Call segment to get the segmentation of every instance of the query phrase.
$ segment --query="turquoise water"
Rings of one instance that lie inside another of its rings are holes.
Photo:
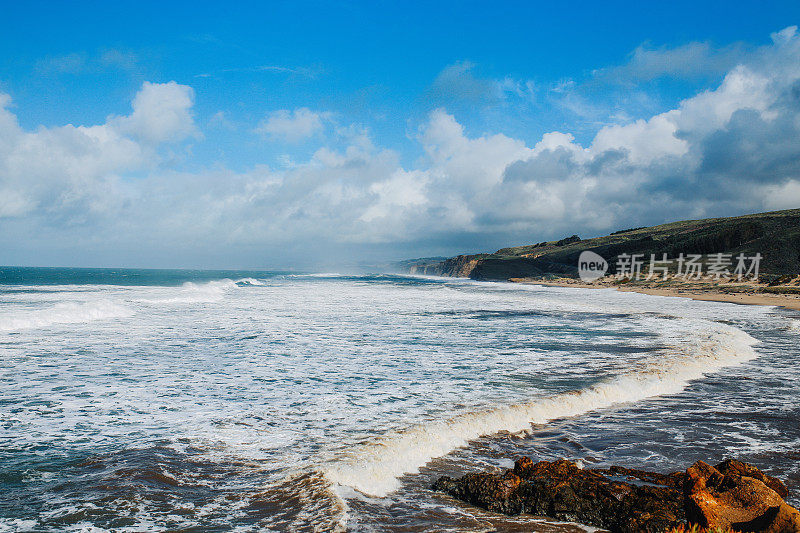
[[[388,275],[354,276],[238,271],[169,271],[101,269],[27,269],[3,267],[0,280],[0,531],[197,531],[330,530],[381,531],[436,530],[469,531],[517,527],[517,522],[466,508],[426,489],[438,475],[509,466],[509,458],[522,454],[538,458],[568,457],[589,464],[615,463],[664,470],[684,467],[697,458],[712,461],[731,455],[754,462],[798,488],[798,323],[792,313],[768,307],[750,307],[596,290],[564,289]],[[539,523],[540,531],[569,530],[572,526]]]
[[[59,285],[107,285],[130,286],[178,286],[188,282],[200,283],[224,279],[239,279],[259,277],[273,277],[281,275],[291,275],[291,272],[272,272],[245,270],[203,270],[181,269],[133,269],[111,268],[86,268],[0,267],[0,285],[38,286]]]

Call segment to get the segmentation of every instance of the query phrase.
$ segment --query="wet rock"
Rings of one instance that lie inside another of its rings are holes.
[[[494,512],[512,515],[523,513],[520,499],[516,493],[522,480],[511,470],[502,475],[480,473],[467,475],[458,480],[454,480],[448,477],[441,478],[434,485],[435,490],[449,493],[454,497]]]
[[[657,533],[691,522],[706,527],[730,527],[735,530],[780,533],[800,532],[797,511],[783,502],[782,497],[789,493],[778,479],[766,475],[751,465],[733,460],[724,461],[715,468],[699,461],[687,471],[664,474],[615,466],[608,469],[583,469],[568,460],[534,462],[528,458],[519,458],[512,469],[502,474],[482,473],[470,474],[458,479],[442,477],[432,487],[454,497],[494,512],[516,515],[523,513],[582,523],[622,533]]]
[[[513,514],[526,513],[582,523],[622,532],[659,532],[685,520],[681,489],[682,479],[629,469],[601,470],[584,470],[567,460],[533,463],[529,458],[522,458],[515,463],[515,468],[502,475],[484,473],[468,475],[456,480],[445,477],[435,483],[434,488],[491,511]]]
[[[779,492],[771,488],[774,486],[784,494],[789,494],[785,486],[774,478],[770,478],[754,467],[737,461],[725,461],[715,468],[699,460],[688,469],[684,487],[685,503],[688,519],[692,522],[708,528],[730,528],[736,531],[756,531],[770,533],[800,533],[800,513],[795,509],[784,502]]]

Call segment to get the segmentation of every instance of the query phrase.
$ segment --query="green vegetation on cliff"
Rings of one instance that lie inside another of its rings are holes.
[[[463,255],[443,260],[433,259],[405,262],[402,269],[412,273],[466,277],[482,280],[506,280],[510,278],[533,278],[553,275],[563,277],[577,277],[578,256],[585,250],[593,251],[607,260],[613,273],[619,254],[641,254],[647,262],[653,253],[659,259],[664,253],[669,258],[676,258],[680,254],[712,254],[721,253],[754,255],[759,252],[762,257],[760,268],[763,280],[775,279],[782,276],[794,277],[800,274],[800,209],[733,217],[675,222],[656,226],[617,231],[607,236],[583,240],[574,235],[561,240],[501,249],[491,254]]]

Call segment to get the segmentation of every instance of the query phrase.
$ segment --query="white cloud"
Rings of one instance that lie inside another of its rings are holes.
[[[10,110],[10,97],[0,94],[0,217],[24,221],[27,240],[103,239],[133,248],[149,245],[146,236],[157,236],[158,244],[172,250],[194,246],[203,250],[303,246],[309,251],[344,243],[420,242],[434,238],[444,246],[467,235],[494,235],[506,242],[523,242],[577,232],[598,232],[689,217],[712,216],[799,205],[800,171],[800,37],[791,29],[774,34],[774,44],[751,53],[754,59],[732,68],[717,87],[687,99],[669,111],[628,123],[600,128],[591,142],[580,144],[570,132],[550,132],[532,145],[500,133],[469,134],[455,116],[442,109],[431,112],[414,137],[422,155],[414,164],[401,164],[399,154],[375,145],[363,127],[335,127],[336,146],[320,146],[307,161],[293,161],[277,171],[261,165],[240,173],[223,168],[194,173],[169,171],[159,159],[159,146],[199,134],[192,118],[192,89],[176,84],[144,84],[128,117],[110,117],[105,124],[24,130]],[[328,116],[302,108],[274,113],[259,128],[264,134],[292,141],[304,140],[324,130]],[[0,244],[23,238],[0,225]],[[81,231],[69,229],[83,223]]]
[[[295,143],[309,138],[324,130],[323,120],[327,119],[330,114],[315,112],[307,108],[299,108],[292,111],[288,110],[279,110],[272,113],[260,123],[255,132],[291,143]]]
[[[127,135],[150,143],[175,142],[183,140],[187,137],[200,135],[194,121],[192,111],[194,100],[194,93],[191,87],[184,85],[180,85],[173,81],[162,84],[145,82],[135,97],[133,103],[133,114],[123,117],[113,117],[108,120],[114,128]]]
[[[373,183],[369,186],[369,192],[377,196],[377,201],[367,207],[359,219],[368,223],[378,220],[386,221],[394,219],[395,224],[390,224],[381,226],[390,234],[403,227],[403,218],[407,215],[405,208],[419,207],[427,203],[426,189],[428,178],[426,173],[419,171],[408,172],[400,169],[386,180]],[[406,238],[401,232],[396,238]]]
[[[19,192],[12,189],[4,189],[0,191],[0,219],[7,217],[19,217],[29,212],[34,206],[30,199],[25,197]]]
[[[432,164],[430,170],[437,178],[446,180],[449,187],[471,193],[476,193],[496,185],[502,181],[503,172],[507,165],[514,161],[527,157],[531,151],[522,141],[513,139],[502,134],[483,136],[471,139],[464,134],[463,126],[456,121],[454,117],[440,109],[432,112],[426,125],[422,128],[419,139]]]
[[[774,210],[791,209],[800,207],[800,175],[798,178],[773,186],[769,186],[765,188],[765,192],[764,205],[766,209]]]
[[[681,106],[681,112],[677,119],[677,126],[683,130],[706,133],[723,127],[730,119],[734,112],[745,109],[753,109],[766,118],[774,118],[765,115],[779,95],[770,86],[771,82],[769,73],[758,73],[745,66],[738,66],[726,75],[722,83],[717,89],[704,92],[683,102]]]
[[[677,110],[658,115],[647,120],[638,120],[630,124],[609,126],[602,128],[595,137],[591,146],[593,152],[600,153],[610,150],[625,150],[632,163],[641,165],[649,163],[660,157],[684,155],[688,150],[687,142],[676,136],[678,129],[676,122]]]
[[[166,84],[145,83],[134,99],[132,114],[122,117],[110,117],[105,124],[92,126],[65,126],[49,128],[42,127],[32,132],[22,131],[15,117],[7,108],[11,104],[9,95],[0,95],[0,190],[7,190],[1,211],[3,216],[21,216],[31,213],[41,215],[49,213],[58,219],[65,217],[74,222],[83,220],[92,212],[113,209],[126,200],[123,188],[108,191],[111,184],[125,173],[155,167],[158,161],[158,142],[177,141],[197,132],[191,116],[192,93],[190,88],[171,82]]]

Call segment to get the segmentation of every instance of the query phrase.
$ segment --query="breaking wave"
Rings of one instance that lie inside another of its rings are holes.
[[[316,273],[294,274],[287,274],[286,277],[289,278],[335,278],[342,277],[342,274],[333,272],[325,272],[321,273]]]
[[[176,289],[171,287],[169,296],[161,298],[140,299],[139,301],[146,303],[155,304],[196,303],[211,303],[223,300],[227,291],[231,289],[235,289],[239,287],[238,283],[230,279],[219,280],[202,283],[186,282]]]
[[[163,297],[138,298],[130,300],[122,299],[122,303],[106,298],[81,302],[62,302],[47,308],[15,310],[4,316],[0,314],[0,331],[13,331],[46,327],[59,324],[70,324],[116,318],[126,318],[134,315],[136,311],[123,303],[141,303],[154,305],[173,304],[212,303],[222,301],[229,290],[247,286],[257,286],[266,285],[261,281],[251,278],[244,278],[236,281],[226,279],[201,283],[187,282],[178,287],[154,289],[163,293]]]
[[[446,420],[432,421],[382,436],[354,447],[346,454],[323,466],[323,472],[331,482],[349,486],[363,493],[376,496],[385,496],[399,487],[398,476],[416,471],[434,458],[443,456],[477,438],[505,431],[513,433],[529,431],[532,424],[541,424],[555,419],[579,415],[594,410],[662,395],[674,394],[683,390],[689,382],[719,369],[755,358],[757,354],[753,348],[757,341],[746,333],[730,326],[702,321],[705,327],[700,330],[691,327],[686,333],[685,342],[672,353],[662,353],[645,368],[620,375],[587,388],[532,400],[528,402],[466,414]]]
[[[51,307],[41,309],[16,311],[10,315],[0,317],[0,331],[14,331],[46,327],[59,324],[73,324],[106,319],[130,317],[134,312],[126,307],[108,300],[104,299],[80,303],[70,302],[59,303]]]
[[[239,286],[265,286],[266,284],[260,280],[253,278],[243,278],[236,281],[235,284]]]

